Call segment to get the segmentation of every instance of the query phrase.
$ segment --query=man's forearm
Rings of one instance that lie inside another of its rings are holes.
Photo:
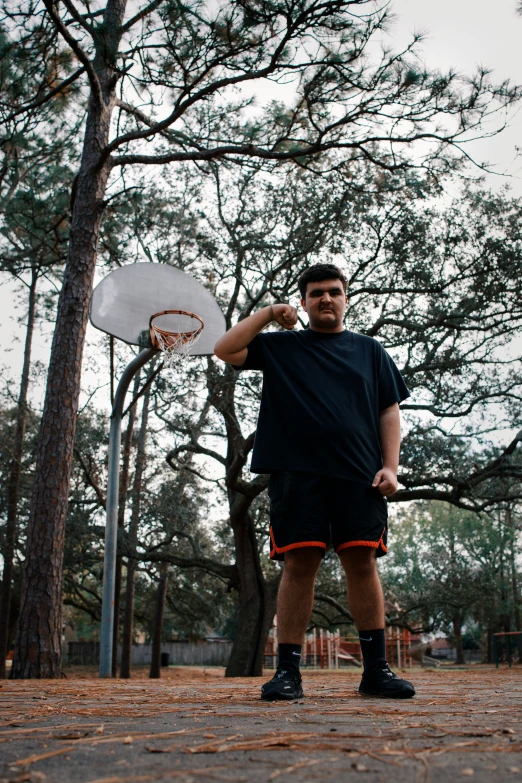
[[[380,434],[381,448],[383,459],[383,467],[392,470],[396,475],[399,467],[400,439],[400,413],[398,403],[382,411],[380,415]]]
[[[252,341],[272,320],[271,311],[271,307],[265,307],[239,322],[223,335],[216,344],[214,351],[216,355],[226,361],[232,356],[240,352],[248,346]]]
[[[297,310],[290,305],[278,303],[264,308],[241,321],[229,330],[216,344],[214,350],[216,356],[226,362],[239,366],[243,365],[248,354],[248,346],[257,335],[273,320],[285,329],[293,329],[297,321]]]

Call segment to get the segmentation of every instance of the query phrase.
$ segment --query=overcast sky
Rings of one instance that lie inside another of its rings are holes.
[[[501,0],[495,4],[479,0],[396,0],[391,4],[397,17],[389,41],[396,48],[406,44],[414,31],[425,31],[422,53],[428,67],[446,70],[451,67],[465,74],[471,74],[479,64],[492,69],[495,82],[508,78],[517,84],[522,84],[522,59],[520,55],[522,36],[522,18],[515,15],[516,0]],[[506,181],[510,182],[514,193],[522,196],[522,159],[516,157],[515,147],[522,144],[522,107],[512,115],[509,128],[496,138],[475,142],[470,151],[478,161],[488,160],[496,172],[512,175],[509,180],[499,176],[488,176],[488,186],[496,188]],[[17,378],[21,362],[21,344],[12,346],[17,314],[24,315],[25,307],[17,313],[11,284],[5,283],[0,288],[0,367],[6,368],[11,377]],[[50,329],[46,329],[44,333],[35,336],[34,357],[47,364],[48,358]],[[87,352],[99,341],[99,333],[89,326]],[[43,386],[33,392],[41,399]]]
[[[393,28],[392,40],[396,46],[407,42],[410,33],[425,31],[425,38],[422,44],[422,52],[427,65],[445,70],[452,68],[463,74],[471,74],[478,65],[493,70],[492,78],[496,83],[509,78],[514,84],[522,85],[522,58],[520,54],[522,35],[522,18],[516,15],[517,0],[501,0],[495,3],[477,0],[393,0],[392,7],[397,18]],[[475,157],[481,162],[488,160],[496,172],[511,175],[508,181],[514,193],[522,196],[522,158],[517,158],[515,147],[522,146],[522,106],[512,112],[510,127],[494,138],[469,145]],[[488,177],[488,184],[492,187],[498,187],[507,180],[503,177]]]

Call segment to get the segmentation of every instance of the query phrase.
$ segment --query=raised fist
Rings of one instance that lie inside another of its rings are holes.
[[[290,330],[294,328],[298,320],[297,309],[291,305],[285,304],[276,304],[272,306],[273,319],[284,328]]]

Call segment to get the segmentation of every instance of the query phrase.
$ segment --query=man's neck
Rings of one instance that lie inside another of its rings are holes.
[[[331,334],[340,333],[346,330],[343,324],[332,328],[328,328],[313,326],[310,323],[308,328],[312,331],[327,334]]]

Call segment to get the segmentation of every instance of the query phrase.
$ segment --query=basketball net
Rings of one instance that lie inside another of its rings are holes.
[[[184,366],[191,351],[203,331],[204,323],[201,317],[191,312],[180,310],[166,310],[155,314],[150,319],[150,336],[153,347],[163,352],[164,356],[164,366],[168,368]]]

